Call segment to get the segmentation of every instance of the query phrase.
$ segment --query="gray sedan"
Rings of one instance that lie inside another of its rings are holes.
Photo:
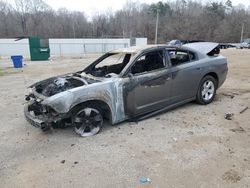
[[[140,47],[134,47],[116,50],[106,53],[83,70],[78,72],[68,74],[50,78],[34,84],[30,86],[31,91],[26,97],[27,103],[25,107],[25,117],[31,124],[44,130],[48,130],[52,127],[59,127],[72,126],[77,134],[84,137],[96,134],[101,130],[104,119],[109,120],[111,124],[116,124],[125,120],[137,118],[142,119],[178,106],[194,100],[203,105],[211,103],[215,97],[216,91],[224,82],[228,71],[226,58],[220,55],[218,45],[215,43],[201,42],[184,45],[180,47],[164,45],[156,45]]]

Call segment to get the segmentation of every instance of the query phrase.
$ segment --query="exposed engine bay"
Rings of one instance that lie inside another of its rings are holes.
[[[88,84],[88,82],[84,79],[80,77],[74,76],[66,76],[64,77],[58,77],[50,80],[50,81],[43,83],[40,84],[36,86],[36,92],[38,92],[38,93],[48,97],[64,91],[77,87],[83,86]]]

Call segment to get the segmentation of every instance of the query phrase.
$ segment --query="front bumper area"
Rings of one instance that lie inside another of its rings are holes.
[[[29,106],[33,104],[32,103],[29,103],[25,104],[24,110],[24,114],[27,121],[32,125],[37,128],[40,128],[44,130],[50,127],[50,123],[48,122],[46,118],[44,118],[38,117],[32,114],[29,110]]]
[[[32,125],[37,128],[41,128],[44,131],[49,130],[51,127],[56,128],[63,128],[71,124],[71,119],[69,115],[70,114],[58,114],[54,111],[43,106],[35,101],[30,101],[26,103],[24,107],[24,115],[27,121]]]

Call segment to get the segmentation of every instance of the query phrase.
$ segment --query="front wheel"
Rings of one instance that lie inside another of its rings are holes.
[[[101,129],[103,124],[103,117],[101,111],[93,107],[82,107],[84,108],[80,109],[72,119],[72,122],[74,127],[74,131],[78,134],[83,137],[86,137],[94,135],[100,132]]]
[[[205,76],[202,80],[198,90],[197,93],[196,97],[196,101],[200,104],[204,105],[208,104],[212,102],[215,96],[217,87],[217,82],[215,78],[211,76]]]

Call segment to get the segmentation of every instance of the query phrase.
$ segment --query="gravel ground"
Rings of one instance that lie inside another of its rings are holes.
[[[78,70],[85,66],[96,57],[92,56],[77,58],[59,58],[44,62],[33,62],[25,61],[26,66],[20,70],[14,70],[9,59],[0,59],[0,183],[0,187],[66,187],[123,188],[140,186],[138,181],[141,176],[151,178],[151,183],[154,188],[179,187],[236,187],[250,187],[250,108],[243,113],[239,112],[246,107],[250,107],[250,50],[227,49],[221,53],[229,59],[229,70],[228,77],[225,83],[219,90],[214,102],[206,106],[201,106],[195,103],[190,103],[170,111],[137,123],[131,122],[125,122],[115,126],[106,125],[101,133],[92,137],[82,138],[73,133],[72,129],[59,129],[44,133],[28,124],[25,120],[23,114],[24,96],[27,92],[26,87],[34,82],[48,77]],[[224,113],[234,113],[233,120],[224,120]]]

